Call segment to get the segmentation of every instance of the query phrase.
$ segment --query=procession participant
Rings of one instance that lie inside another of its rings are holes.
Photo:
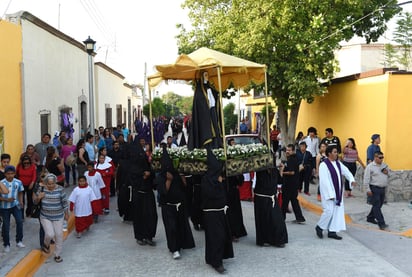
[[[141,245],[147,244],[154,247],[156,244],[153,240],[156,234],[158,216],[156,208],[156,203],[153,191],[154,187],[154,175],[151,171],[147,156],[140,143],[136,143],[136,141],[129,146],[129,152],[131,155],[130,164],[132,164],[134,168],[132,175],[130,177],[132,182],[132,202],[131,204],[133,212],[132,214],[134,235],[137,243]]]
[[[256,185],[254,189],[255,194],[254,203],[254,209],[256,233],[256,244],[260,246],[267,244],[282,248],[288,243],[288,235],[286,225],[276,197],[277,187],[277,171],[274,167],[273,169],[268,169],[256,172]]]
[[[105,187],[105,185],[103,179],[101,175],[94,167],[94,163],[95,162],[91,161],[87,163],[87,169],[88,169],[85,173],[86,180],[88,185],[93,191],[96,198],[92,203],[94,223],[98,223],[98,216],[103,214],[101,189]]]
[[[297,198],[298,196],[299,167],[297,158],[295,152],[295,144],[289,144],[286,148],[286,153],[287,161],[280,164],[280,175],[283,179],[282,192],[282,211],[284,219],[286,220],[286,214],[289,208],[289,202],[291,203],[293,211],[295,215],[295,222],[299,224],[305,223],[305,219],[302,213],[302,211]]]
[[[188,219],[184,205],[184,177],[179,174],[173,166],[173,163],[167,151],[166,147],[163,147],[163,152],[161,160],[161,171],[159,185],[160,201],[162,212],[162,217],[167,239],[167,245],[169,250],[172,254],[173,259],[180,259],[180,249],[189,249],[195,247],[193,236],[189,224]]]
[[[225,179],[223,183],[226,183],[227,189],[227,203],[229,208],[227,214],[228,218],[233,241],[237,242],[240,237],[247,236],[247,232],[243,222],[243,218],[241,204],[239,195],[239,191],[238,187],[243,184],[243,175],[239,175],[237,176],[232,176]]]
[[[234,257],[232,241],[230,228],[226,212],[227,208],[226,203],[226,198],[225,185],[222,181],[222,173],[223,163],[217,159],[210,149],[209,147],[207,150],[207,161],[208,167],[207,171],[203,177],[201,183],[203,218],[205,233],[205,257],[206,263],[212,266],[218,273],[222,274],[226,272],[226,270],[223,265],[223,259],[232,258]]]
[[[83,232],[89,230],[89,228],[93,223],[93,219],[92,202],[97,199],[91,187],[88,186],[86,176],[78,176],[78,185],[72,192],[69,198],[70,206],[70,211],[73,212],[74,210],[75,220],[76,237],[80,238]]]
[[[114,173],[114,167],[112,163],[108,162],[105,155],[103,154],[99,154],[98,157],[98,161],[95,165],[95,169],[100,173],[103,179],[105,186],[104,188],[101,188],[102,200],[103,211],[105,215],[109,214],[110,210],[110,186]]]
[[[201,202],[201,182],[202,176],[200,175],[194,175],[192,176],[193,188],[193,189],[192,207],[190,211],[190,216],[195,230],[199,231],[204,228],[203,227],[202,213]]]
[[[347,167],[342,164],[338,159],[338,151],[336,145],[331,145],[327,147],[325,154],[328,158],[319,165],[319,180],[323,212],[315,229],[318,237],[323,239],[323,230],[328,230],[328,237],[338,240],[343,238],[336,233],[342,230],[346,230],[343,197],[342,197],[344,190],[344,183],[341,176],[343,176],[348,180],[353,187],[356,183],[353,176]]]

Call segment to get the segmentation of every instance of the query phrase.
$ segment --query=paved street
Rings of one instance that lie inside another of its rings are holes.
[[[307,225],[298,225],[291,222],[293,216],[288,215],[287,224],[289,236],[289,242],[284,249],[269,247],[256,247],[255,242],[253,208],[253,203],[242,202],[243,210],[246,227],[249,233],[247,237],[234,244],[235,258],[223,262],[228,271],[227,276],[323,276],[331,275],[346,276],[412,276],[412,267],[409,260],[412,255],[412,240],[389,232],[384,232],[355,223],[349,226],[348,232],[342,232],[343,240],[339,241],[326,238],[322,240],[317,238],[314,231],[318,216],[304,209]],[[115,210],[115,199],[112,198],[112,211],[109,216],[104,216],[97,225],[93,225],[90,232],[79,239],[72,233],[65,242],[62,255],[64,262],[57,265],[51,258],[41,267],[35,276],[212,276],[217,275],[213,269],[204,263],[204,232],[193,231],[196,244],[196,249],[182,251],[182,258],[174,261],[167,249],[164,231],[159,209],[159,221],[155,247],[137,245],[133,237],[131,225],[122,222]]]

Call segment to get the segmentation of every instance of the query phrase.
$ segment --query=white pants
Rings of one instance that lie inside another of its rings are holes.
[[[48,219],[42,218],[40,220],[45,233],[44,244],[49,247],[51,241],[54,237],[55,241],[55,257],[60,256],[61,250],[62,252],[63,240],[63,218],[59,220],[55,221],[52,221]]]

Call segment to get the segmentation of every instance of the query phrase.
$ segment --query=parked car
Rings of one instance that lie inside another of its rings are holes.
[[[263,143],[261,138],[256,134],[234,134],[232,135],[227,135],[226,138],[225,136],[227,145],[229,145],[229,140],[234,139],[235,143],[235,144],[239,144],[244,145],[256,143]]]

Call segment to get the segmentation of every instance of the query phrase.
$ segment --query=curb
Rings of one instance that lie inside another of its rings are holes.
[[[10,277],[33,276],[42,265],[49,257],[51,255],[44,255],[41,250],[35,249],[27,254],[23,259],[19,261],[19,263],[8,272],[6,276]],[[64,232],[63,237],[64,241],[72,231],[74,227],[75,218],[73,213],[69,216],[68,225],[68,231]]]
[[[313,203],[309,201],[303,197],[299,195],[298,196],[298,200],[301,206],[302,207],[318,215],[321,215],[323,211],[323,208],[320,206]],[[353,222],[352,218],[347,214],[345,212],[345,222],[349,224]]]

